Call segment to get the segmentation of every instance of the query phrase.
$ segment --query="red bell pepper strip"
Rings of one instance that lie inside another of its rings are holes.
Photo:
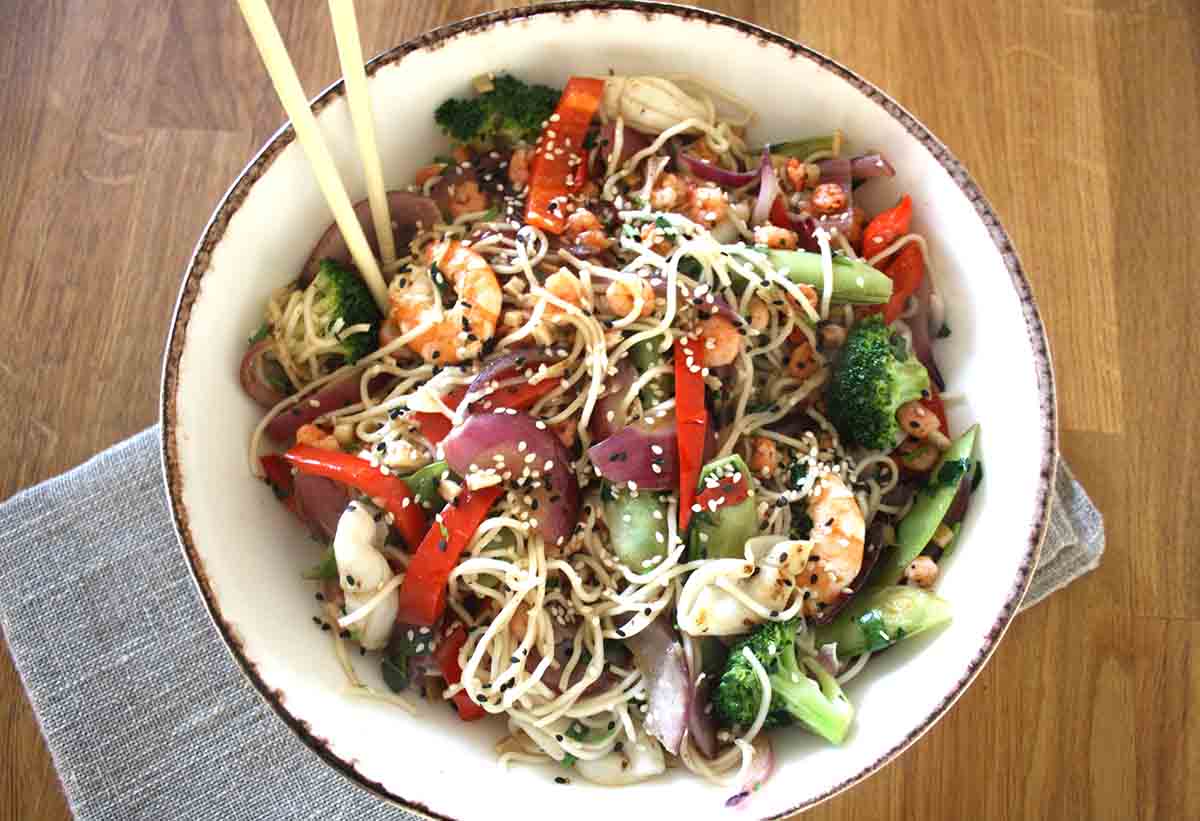
[[[452,428],[451,420],[441,413],[425,412],[418,412],[413,415],[421,433],[430,443],[436,444],[442,441],[450,432]],[[452,410],[456,409],[467,392],[466,386],[453,390],[442,399],[445,405]]]
[[[490,508],[503,491],[498,485],[474,491],[465,491],[443,509],[435,518],[434,524],[425,535],[410,563],[400,590],[398,621],[425,626],[432,626],[444,612],[448,578],[460,556]]]
[[[410,548],[420,543],[427,531],[424,512],[414,498],[406,483],[396,475],[386,475],[367,461],[355,455],[339,451],[331,451],[309,445],[296,445],[282,456],[300,472],[328,478],[353,488],[379,502],[384,509],[393,514],[394,524]]]
[[[923,257],[919,245],[911,241],[899,251],[884,272],[893,282],[893,291],[883,313],[885,323],[890,324],[902,314],[909,297],[915,294],[924,274]]]
[[[566,212],[563,206],[566,195],[582,188],[586,180],[586,151],[583,146],[588,128],[603,96],[604,80],[597,78],[571,77],[565,87],[554,114],[544,130],[534,151],[526,203],[525,222],[552,234],[561,234],[565,227]]]
[[[869,259],[885,249],[896,240],[909,232],[912,214],[912,201],[910,195],[905,195],[897,205],[876,215],[865,228],[862,237],[862,255]]]
[[[462,624],[458,624],[441,640],[434,653],[435,659],[442,674],[448,684],[460,683],[462,672],[458,660],[459,652],[466,642],[468,634]],[[465,690],[460,690],[452,698],[460,718],[465,721],[475,721],[485,716],[486,712],[480,705],[473,701]]]
[[[294,478],[289,465],[282,455],[275,453],[262,455],[260,460],[265,476],[266,482],[270,485],[276,496],[284,505],[287,509],[307,523],[294,491]]]
[[[674,360],[678,452],[680,467],[679,527],[682,533],[687,528],[691,515],[702,465],[707,429],[707,412],[705,402],[705,385],[700,371],[703,361],[703,341],[698,338],[685,337],[676,340]]]
[[[774,226],[792,230],[792,223],[788,215],[786,204],[783,195],[778,195],[773,203],[769,213],[769,220]]]

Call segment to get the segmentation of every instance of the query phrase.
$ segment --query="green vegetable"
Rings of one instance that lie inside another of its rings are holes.
[[[400,693],[407,689],[409,681],[408,657],[400,654],[393,656],[384,656],[381,661],[381,671],[385,684],[394,692]]]
[[[753,480],[749,469],[740,456],[732,455],[709,463],[701,471],[697,491],[702,495],[706,490],[706,480],[710,477],[736,473],[742,474],[739,483],[745,491],[745,498],[736,504],[722,504],[713,511],[705,507],[699,512],[693,514],[689,528],[689,560],[709,558],[738,558],[743,556],[746,541],[758,533],[758,521]],[[722,483],[730,483],[733,479],[725,479]],[[699,496],[697,502],[704,505]]]
[[[604,482],[601,491],[605,523],[609,531],[611,547],[620,561],[636,573],[644,572],[651,566],[645,563],[663,559],[667,554],[667,506],[664,494],[647,491],[638,491],[635,495],[626,489]]]
[[[263,322],[262,324],[253,335],[248,338],[248,344],[253,345],[261,341],[267,337],[270,331],[269,323]]]
[[[636,368],[641,375],[663,363],[663,355],[661,351],[662,335],[640,341],[631,347],[630,354]],[[650,381],[640,392],[641,399],[647,407],[655,405],[674,395],[674,376],[669,374],[664,374]]]
[[[962,526],[961,522],[959,522],[949,527],[954,535],[951,538],[943,548],[939,562],[945,559],[956,545]]]
[[[303,579],[313,581],[331,579],[337,579],[339,575],[335,556],[332,546],[325,551],[320,562],[302,574]]]
[[[833,284],[832,301],[836,303],[848,303],[860,305],[886,304],[892,296],[893,282],[886,275],[863,262],[836,255],[832,259]],[[771,249],[766,252],[773,266],[797,284],[807,284],[821,291],[824,281],[820,253]]]
[[[491,149],[501,142],[507,145],[532,144],[536,142],[541,132],[543,122],[549,120],[561,95],[561,91],[544,85],[528,84],[510,75],[505,74],[494,77],[492,89],[471,99],[450,98],[435,109],[434,120],[448,136],[457,143],[468,144],[477,149]]]
[[[761,704],[763,692],[760,679],[743,651],[749,649],[766,671],[772,687],[772,696],[764,727],[771,727],[798,723],[834,744],[841,744],[846,736],[854,714],[853,708],[834,678],[812,656],[797,657],[795,642],[796,623],[767,622],[759,627],[747,638],[734,645],[713,694],[713,701],[718,719],[725,727],[748,727],[753,723]]]
[[[964,476],[970,471],[974,461],[971,456],[978,430],[977,424],[955,439],[931,474],[933,480],[919,491],[911,508],[898,525],[896,543],[888,554],[883,556],[870,585],[892,584],[902,577],[907,567],[928,545],[948,511]],[[943,470],[948,478],[953,476],[953,481],[943,481]]]
[[[422,468],[410,475],[402,478],[417,502],[425,509],[440,512],[445,503],[438,489],[443,476],[448,473],[449,469],[446,461],[436,461]]]
[[[936,334],[936,338],[942,339],[950,337],[952,333],[951,328],[947,324],[943,324]]]
[[[865,652],[882,649],[902,639],[948,623],[951,618],[949,602],[915,586],[889,586],[864,592],[856,597],[828,624],[815,626],[815,646],[836,643],[839,658],[849,658]]]
[[[817,152],[834,151],[835,135],[826,135],[774,144],[770,145],[770,154],[797,158],[801,160]]]
[[[877,450],[891,450],[900,430],[895,413],[904,403],[920,398],[929,387],[929,375],[916,357],[898,358],[891,342],[893,334],[877,315],[856,323],[852,328],[833,369],[826,397],[829,417],[844,441]]]
[[[317,275],[308,287],[315,291],[314,305],[321,314],[329,317],[328,322],[333,323],[340,319],[344,328],[362,324],[370,325],[369,330],[348,336],[342,340],[340,350],[348,363],[353,363],[378,348],[378,331],[382,315],[365,283],[357,273],[327,258],[321,262]]]

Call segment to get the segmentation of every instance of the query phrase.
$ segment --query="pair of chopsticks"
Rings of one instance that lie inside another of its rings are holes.
[[[282,104],[355,263],[380,309],[388,313],[387,286],[327,145],[321,133],[275,22],[265,0],[238,0],[238,4]],[[395,244],[367,86],[367,80],[353,0],[328,0],[353,126],[366,179],[369,205],[384,266],[396,260]]]

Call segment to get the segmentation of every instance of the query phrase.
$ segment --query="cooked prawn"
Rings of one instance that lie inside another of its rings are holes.
[[[927,440],[941,451],[949,447],[950,441],[940,429],[941,425],[939,418],[918,400],[913,400],[901,406],[897,412],[897,419],[904,431],[915,438]]]
[[[861,569],[865,542],[865,524],[862,512],[854,495],[841,478],[834,474],[828,474],[816,482],[808,506],[808,512],[813,524],[810,538],[813,544],[813,550],[809,557],[809,575],[807,579],[804,609],[806,615],[813,615],[840,598]]]
[[[514,150],[509,160],[508,171],[508,180],[518,191],[524,188],[528,181],[529,175],[529,165],[531,149],[519,148]]]
[[[389,291],[392,320],[403,333],[409,333],[424,323],[433,322],[432,327],[409,342],[409,346],[427,361],[450,364],[473,358],[478,355],[484,343],[494,336],[502,302],[502,294],[494,271],[482,256],[457,240],[431,245],[425,255],[430,267],[429,276],[398,275]],[[448,280],[459,297],[449,310],[442,310],[435,304],[440,286]]]
[[[545,281],[545,287],[555,298],[578,308],[582,308],[583,302],[583,286],[581,282],[576,276],[565,269],[561,269],[548,277]],[[552,302],[548,302],[545,309],[545,316],[554,316],[565,313],[565,309]]]
[[[381,519],[378,523],[371,512],[360,503],[352,502],[340,517],[333,543],[334,554],[348,614],[365,605],[395,576],[380,548],[386,538],[387,526]],[[389,640],[399,607],[399,592],[397,588],[382,599],[356,625],[352,634],[364,649],[382,649]]]
[[[771,225],[759,225],[754,228],[753,238],[756,245],[765,245],[772,249],[795,250],[798,246],[798,236],[795,231]]]
[[[812,345],[805,336],[796,345],[789,356],[787,364],[788,374],[799,380],[804,380],[812,376],[821,368],[821,364]]]
[[[453,217],[457,218],[465,214],[474,213],[486,210],[489,205],[489,196],[480,189],[478,183],[472,180],[466,180],[451,187],[449,199],[449,209]]]
[[[335,451],[340,449],[339,442],[334,435],[313,424],[303,424],[296,430],[296,443],[302,445],[310,445],[322,449]]]
[[[584,208],[577,208],[567,217],[565,235],[570,242],[595,250],[603,250],[611,246],[611,241],[606,234],[602,224],[598,217],[590,211]]]
[[[771,439],[764,437],[754,437],[751,442],[751,454],[750,467],[755,476],[768,477],[779,467],[779,455],[776,445]]]
[[[690,194],[690,186],[685,179],[676,174],[668,172],[658,176],[650,195],[650,204],[655,210],[666,211],[678,210],[688,202]]]
[[[705,367],[717,367],[730,364],[735,360],[742,350],[743,338],[730,320],[723,316],[715,315],[703,320],[700,324],[703,339],[704,363]]]
[[[639,279],[635,281],[623,279],[614,279],[605,290],[605,297],[609,308],[617,317],[626,317],[635,310],[638,294],[642,301],[638,316],[643,317],[651,316],[655,309],[655,294],[653,288],[647,281]]]
[[[705,185],[694,188],[691,192],[686,215],[695,222],[710,229],[727,217],[729,210],[729,201],[726,192],[718,186]]]

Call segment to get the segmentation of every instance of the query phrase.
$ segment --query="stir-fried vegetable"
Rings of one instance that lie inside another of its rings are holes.
[[[929,387],[929,377],[923,366],[905,351],[898,351],[892,333],[879,317],[870,317],[854,324],[834,366],[826,399],[829,417],[845,441],[873,449],[890,450],[895,443],[900,429],[895,414],[902,404],[920,398]]]
[[[605,482],[600,490],[604,508],[604,520],[608,529],[610,546],[617,558],[635,572],[640,573],[651,567],[667,555],[667,542],[666,501],[663,494],[641,490],[634,493],[625,488]]]
[[[893,282],[885,274],[863,262],[842,256],[833,256],[833,280],[832,302],[860,305],[886,304],[893,294]],[[780,250],[771,249],[767,254],[773,266],[797,284],[806,284],[820,290],[825,286],[821,255],[813,252]]]
[[[490,150],[500,144],[512,145],[533,143],[541,132],[543,123],[550,117],[559,98],[559,90],[544,85],[528,84],[508,74],[502,74],[490,79],[491,88],[471,99],[449,98],[437,108],[434,115],[435,120],[445,133],[458,143],[467,144],[478,150]]]
[[[880,650],[900,640],[937,627],[949,622],[951,618],[950,606],[946,601],[920,588],[909,586],[889,586],[865,592],[851,601],[831,623],[815,627],[815,642],[817,646],[836,644],[839,658],[846,659],[868,652]]]
[[[466,629],[460,624],[456,624],[450,632],[441,640],[435,651],[435,658],[439,668],[448,685],[458,684],[461,680],[462,670],[458,660],[460,650],[465,645],[467,638]],[[467,692],[460,691],[451,697],[460,718],[464,721],[473,721],[484,717],[487,711],[471,699]]]
[[[912,207],[911,197],[905,194],[897,205],[878,214],[869,222],[863,232],[862,245],[863,254],[869,259],[887,248],[896,240],[908,233],[911,225]]]
[[[460,556],[491,507],[502,492],[501,488],[495,486],[475,491],[464,491],[439,514],[421,542],[407,569],[400,591],[399,620],[417,625],[431,626],[440,618],[444,610],[448,579]]]
[[[425,517],[419,504],[415,503],[411,492],[403,480],[394,475],[387,475],[367,461],[354,455],[338,451],[331,451],[309,445],[297,445],[284,454],[284,458],[301,473],[328,478],[361,492],[369,497],[394,517],[394,525],[410,547],[419,544],[425,533]]]
[[[964,478],[971,475],[974,463],[972,454],[979,428],[977,424],[954,440],[930,475],[928,482],[918,493],[913,506],[897,526],[897,543],[890,554],[883,559],[874,577],[880,584],[892,584],[902,577],[905,569],[927,546],[947,514]]]
[[[679,526],[681,532],[686,531],[691,515],[704,456],[708,417],[705,401],[705,387],[701,373],[703,358],[702,341],[696,338],[684,337],[676,340],[674,361],[676,392],[676,407],[680,489]]]
[[[535,151],[526,201],[525,222],[553,234],[563,233],[566,223],[565,196],[579,190],[586,181],[587,165],[584,144],[588,128],[600,102],[604,89],[604,81],[596,78],[572,77],[568,82]]]
[[[854,713],[852,706],[833,677],[811,656],[798,656],[795,644],[796,624],[767,621],[748,637],[733,646],[714,694],[714,702],[718,716],[725,725],[746,728],[753,724],[759,711],[764,692],[759,676],[746,656],[747,651],[753,655],[766,672],[772,691],[764,727],[798,723],[834,744],[841,744],[847,735]]]
[[[705,466],[701,472],[696,500],[701,510],[693,514],[689,536],[689,560],[707,558],[738,558],[743,556],[745,543],[758,532],[758,520],[752,475],[740,456],[732,455],[714,461]]]

